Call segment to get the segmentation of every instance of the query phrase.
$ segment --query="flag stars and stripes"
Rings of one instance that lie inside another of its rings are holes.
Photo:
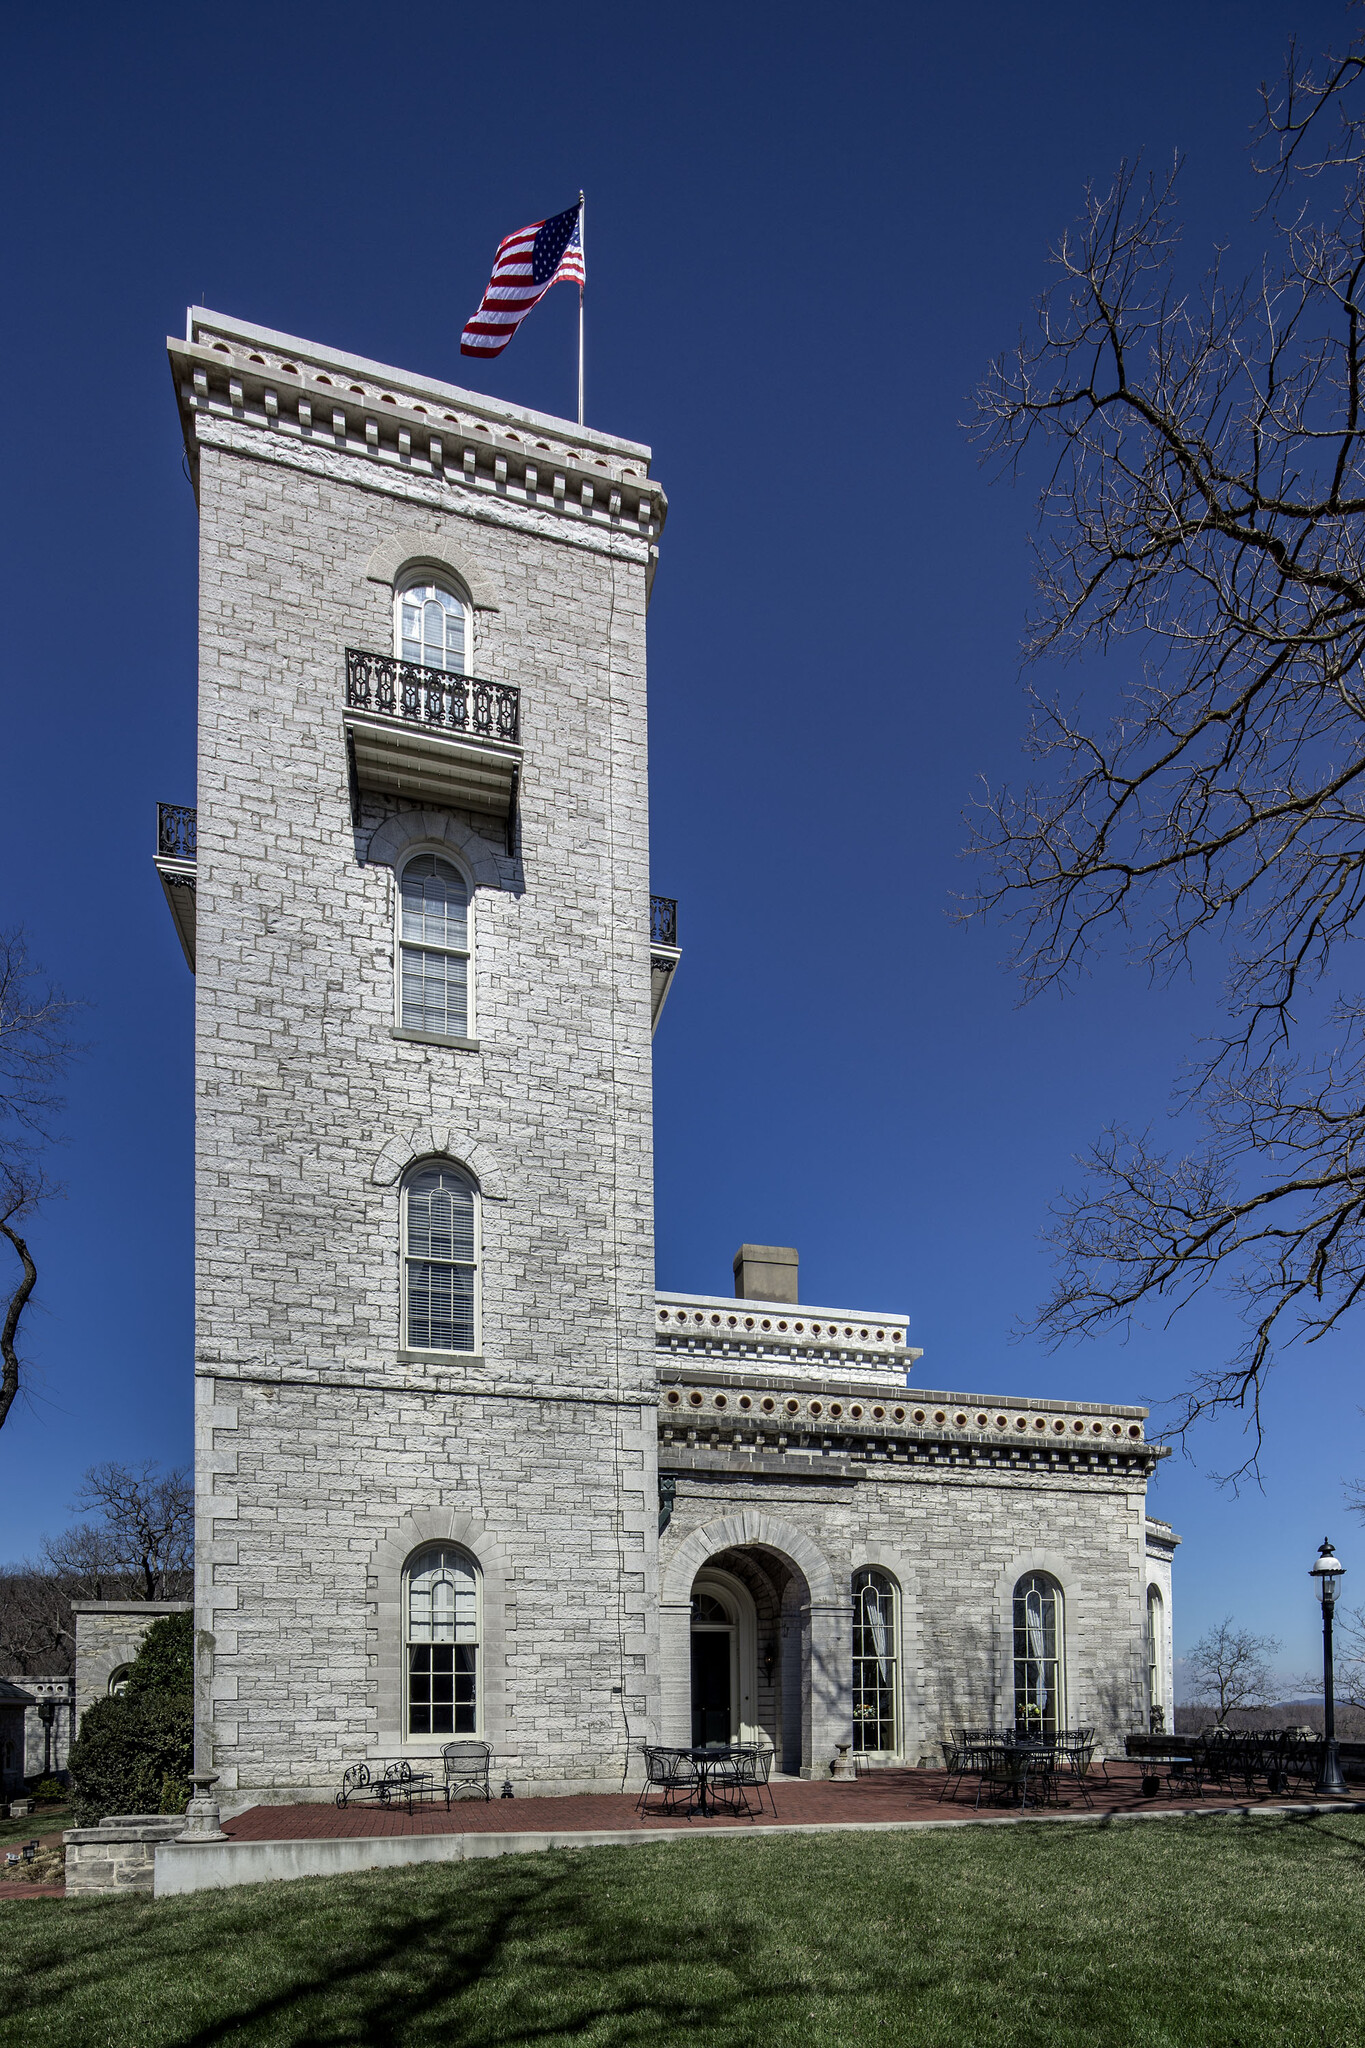
[[[461,338],[461,355],[490,358],[502,352],[522,321],[554,283],[565,281],[584,287],[585,277],[580,204],[509,234],[499,245],[490,280],[476,314],[468,321]]]

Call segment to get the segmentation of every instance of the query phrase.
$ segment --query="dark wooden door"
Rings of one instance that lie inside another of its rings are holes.
[[[731,1634],[724,1630],[696,1630],[691,1639],[693,1745],[728,1744],[731,1740]]]

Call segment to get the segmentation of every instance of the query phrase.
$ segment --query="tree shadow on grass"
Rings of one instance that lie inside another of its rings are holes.
[[[220,1895],[211,1921],[168,1901],[105,1918],[86,1909],[67,1921],[46,1954],[31,1956],[22,1982],[0,2011],[29,2041],[60,2040],[65,2048],[112,2039],[111,2022],[149,2048],[208,2048],[257,2041],[299,2048],[347,2043],[508,2048],[560,2040],[722,2042],[765,2038],[762,2010],[807,1998],[813,2023],[831,1993],[799,1968],[787,1979],[774,1972],[761,1931],[732,1921],[719,1927],[706,1889],[691,1908],[684,1888],[635,1911],[618,1867],[605,1884],[572,1852],[542,1856],[512,1873],[504,1861],[449,1866],[440,1885],[413,1885],[409,1873],[261,1888],[249,1898]],[[871,1994],[906,1990],[904,1972],[888,1965],[884,1982],[865,1985]],[[49,2035],[42,2018],[62,2019]]]

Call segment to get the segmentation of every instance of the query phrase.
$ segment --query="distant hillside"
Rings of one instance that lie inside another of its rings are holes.
[[[1321,1700],[1294,1700],[1276,1703],[1266,1708],[1235,1710],[1228,1715],[1227,1724],[1232,1729],[1256,1730],[1306,1726],[1320,1734],[1323,1729],[1323,1706]],[[1174,1733],[1193,1734],[1214,1723],[1216,1717],[1212,1709],[1202,1705],[1178,1704],[1175,1709]],[[1365,1740],[1365,1710],[1349,1705],[1338,1704],[1336,1712],[1336,1735],[1343,1740]]]

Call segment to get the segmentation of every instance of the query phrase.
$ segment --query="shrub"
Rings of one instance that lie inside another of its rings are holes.
[[[86,1710],[70,1758],[73,1781],[73,1809],[78,1825],[93,1825],[108,1815],[183,1810],[190,1794],[189,1773],[192,1766],[192,1713],[190,1697],[182,1693],[162,1693],[131,1700],[119,1696],[98,1701]],[[170,1786],[178,1788],[178,1803],[173,1803]]]
[[[183,1812],[189,1798],[193,1743],[192,1682],[192,1627],[189,1615],[160,1617],[148,1631],[121,1694],[94,1702],[85,1712],[69,1758],[75,1819],[79,1825],[91,1825],[110,1814]]]
[[[60,1780],[54,1777],[48,1777],[32,1782],[29,1788],[31,1796],[40,1801],[65,1801],[68,1796],[67,1786]]]
[[[192,1619],[189,1614],[173,1614],[158,1618],[147,1631],[123,1687],[122,1697],[133,1700],[157,1692],[193,1694],[193,1642]]]

